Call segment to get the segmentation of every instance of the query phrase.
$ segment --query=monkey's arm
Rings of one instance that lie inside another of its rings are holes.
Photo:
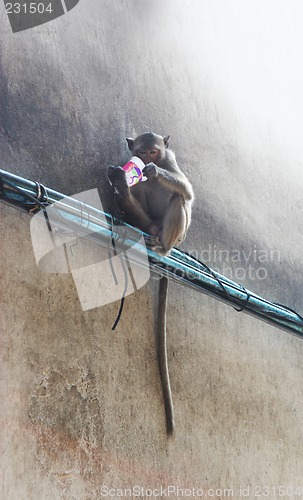
[[[169,165],[169,170],[167,170],[158,166],[153,163],[149,163],[143,170],[143,172],[148,178],[157,177],[160,183],[171,191],[179,194],[183,196],[186,201],[192,201],[194,197],[192,186],[185,176],[178,167],[177,165]]]

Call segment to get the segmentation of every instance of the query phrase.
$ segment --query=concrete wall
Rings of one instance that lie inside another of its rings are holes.
[[[125,137],[151,130],[172,136],[171,143],[181,167],[194,184],[196,196],[191,229],[183,246],[213,267],[265,297],[303,311],[302,298],[302,131],[302,8],[299,1],[181,0],[83,0],[69,13],[49,23],[23,32],[12,34],[4,9],[0,6],[0,155],[2,168],[71,195],[97,186],[106,209],[111,199],[103,174],[107,165],[121,163],[127,156]],[[138,498],[150,497],[149,487],[204,488],[206,498],[254,498],[257,493],[275,499],[279,486],[288,486],[287,498],[298,498],[295,492],[303,494],[302,469],[302,341],[194,291],[171,283],[168,316],[168,350],[176,417],[176,435],[169,440],[166,435],[163,407],[155,354],[154,328],[157,288],[154,280],[126,300],[124,315],[115,333],[110,331],[120,303],[82,312],[71,275],[50,275],[37,270],[31,245],[28,215],[1,204],[1,407],[1,498],[8,500],[100,499],[109,487],[113,498],[121,496],[118,488],[145,487]],[[178,496],[169,489],[171,499]]]

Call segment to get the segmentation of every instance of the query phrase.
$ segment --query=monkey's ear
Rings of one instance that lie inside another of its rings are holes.
[[[128,147],[130,150],[131,151],[132,151],[134,142],[134,139],[130,138],[126,138],[127,144],[128,142]]]
[[[169,145],[170,135],[166,136],[163,138],[163,139],[165,147],[166,148],[168,148]]]

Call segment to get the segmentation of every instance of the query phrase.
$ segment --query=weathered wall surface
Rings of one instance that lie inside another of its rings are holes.
[[[302,311],[302,143],[299,139],[302,128],[302,74],[298,74],[303,43],[300,20],[303,14],[299,2],[281,2],[199,1],[81,0],[76,8],[55,21],[24,32],[12,34],[4,9],[0,7],[1,38],[0,53],[0,167],[70,195],[98,186],[105,209],[111,201],[103,173],[108,164],[119,164],[128,157],[124,137],[150,130],[172,135],[171,144],[182,168],[194,183],[196,197],[192,226],[183,247],[222,272],[266,297]],[[208,297],[171,284],[168,315],[169,359],[176,416],[176,434],[167,440],[162,400],[155,355],[154,324],[157,286],[153,280],[126,301],[123,317],[115,334],[110,330],[118,310],[118,302],[83,313],[71,276],[46,274],[37,269],[31,245],[28,215],[1,204],[1,390],[1,498],[8,500],[100,499],[112,487],[111,497],[119,498],[118,488],[144,487],[140,498],[149,497],[148,488],[168,487],[215,489],[233,488],[233,498],[254,498],[258,488],[289,486],[287,498],[297,498],[294,488],[302,488],[302,341],[232,309]],[[209,492],[209,497],[225,498],[225,491]],[[269,498],[277,496],[272,488]]]

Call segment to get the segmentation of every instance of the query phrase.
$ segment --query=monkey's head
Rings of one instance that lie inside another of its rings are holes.
[[[170,136],[163,137],[159,135],[152,133],[146,133],[139,136],[135,139],[130,138],[126,138],[127,143],[129,148],[133,155],[139,157],[143,161],[145,165],[149,163],[153,163],[157,164],[157,162],[164,158],[166,153],[166,148],[168,148]]]

